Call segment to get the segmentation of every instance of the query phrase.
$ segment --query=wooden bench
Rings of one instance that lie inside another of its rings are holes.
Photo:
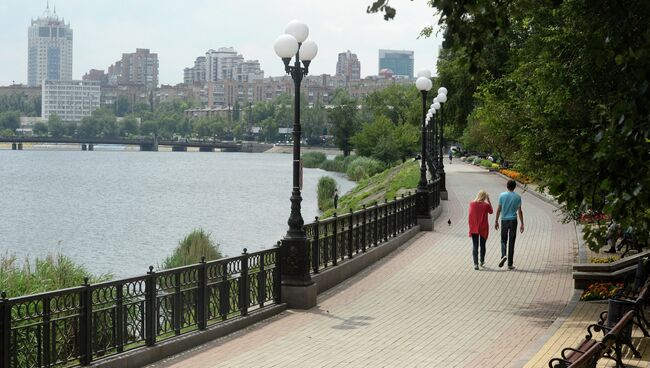
[[[564,348],[561,354],[563,358],[554,358],[550,360],[548,364],[550,368],[565,368],[569,367],[574,368],[595,368],[598,360],[603,356],[606,346],[602,343],[588,337],[581,343],[579,347],[575,349],[571,348]]]
[[[605,334],[602,340],[602,343],[605,347],[604,357],[614,360],[618,367],[625,367],[622,361],[622,348],[625,344],[632,351],[635,357],[639,358],[642,356],[634,346],[631,339],[632,329],[634,325],[634,311],[632,310],[625,313],[621,319],[613,326],[607,326],[605,322],[591,325],[587,328],[591,336],[591,330],[598,331],[603,331]],[[601,322],[607,320],[606,311],[601,314]]]

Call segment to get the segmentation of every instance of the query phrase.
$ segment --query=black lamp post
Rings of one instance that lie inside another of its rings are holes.
[[[283,35],[277,38],[274,45],[274,50],[284,63],[286,73],[290,75],[294,81],[295,93],[293,137],[293,188],[291,198],[291,213],[288,220],[289,228],[280,248],[280,258],[281,278],[283,286],[294,286],[301,287],[313,285],[310,275],[306,233],[303,227],[304,221],[301,214],[300,157],[301,128],[300,121],[300,88],[303,77],[308,74],[308,68],[311,61],[317,54],[317,46],[315,42],[307,38],[309,30],[306,24],[300,21],[294,20],[288,24]],[[290,303],[297,307],[310,307],[311,301],[302,306],[300,300],[295,303]],[[290,65],[291,59],[295,55],[294,66]],[[313,303],[315,305],[315,295]]]
[[[432,104],[427,114],[427,164],[430,176],[433,179],[435,179],[437,175],[436,168],[436,164],[434,160],[435,156],[436,149],[435,128],[436,121],[435,120],[435,113],[436,111]]]
[[[447,100],[447,89],[444,87],[440,87],[438,90],[438,95],[436,99],[440,106],[439,131],[440,138],[439,143],[438,171],[440,178],[440,186],[441,198],[446,200],[448,196],[446,189],[446,175],[444,170],[443,149],[444,134],[443,130],[444,120],[444,112],[443,105]]]
[[[421,139],[421,153],[420,178],[417,189],[417,199],[416,216],[420,225],[422,230],[432,230],[432,223],[429,205],[430,201],[430,194],[427,187],[426,170],[426,166],[427,154],[426,150],[427,142],[426,121],[427,110],[427,93],[432,87],[431,74],[429,70],[425,69],[418,72],[418,77],[415,84],[417,88],[421,93],[422,101],[422,116]]]

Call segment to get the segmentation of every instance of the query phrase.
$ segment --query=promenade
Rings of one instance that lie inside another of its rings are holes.
[[[443,203],[444,211],[435,224],[435,232],[421,232],[410,242],[383,260],[344,283],[320,295],[317,307],[306,311],[288,310],[277,316],[247,329],[152,365],[151,368],[252,367],[523,367],[535,356],[557,330],[556,322],[574,296],[571,269],[577,250],[576,232],[572,224],[562,224],[553,206],[526,192],[522,194],[526,229],[522,235],[518,233],[513,270],[497,267],[500,256],[499,234],[492,228],[487,244],[486,268],[474,271],[471,255],[471,241],[467,233],[467,212],[469,202],[482,187],[489,193],[495,207],[499,192],[505,191],[505,180],[483,169],[461,163],[446,165],[449,200]],[[494,215],[490,215],[490,225],[494,224]]]

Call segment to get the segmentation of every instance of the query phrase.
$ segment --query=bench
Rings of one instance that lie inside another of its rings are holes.
[[[650,323],[645,316],[644,310],[650,297],[650,280],[645,282],[642,288],[638,291],[630,290],[619,293],[612,298],[615,302],[623,304],[628,304],[634,315],[633,323],[638,326],[646,338],[650,335],[646,327],[646,326],[650,327]],[[601,313],[600,323],[604,321],[604,317]]]
[[[607,326],[607,312],[601,313],[601,320],[598,324],[593,324],[588,327],[588,331],[591,335],[591,330],[598,331],[603,331],[605,335],[602,340],[602,343],[605,347],[604,357],[614,360],[616,363],[617,367],[625,367],[622,361],[622,349],[623,345],[627,346],[633,353],[635,357],[639,358],[642,356],[634,346],[631,339],[632,330],[634,323],[634,311],[628,311],[623,316],[614,326]],[[613,355],[611,351],[613,348]]]
[[[565,368],[569,367],[574,368],[591,368],[596,367],[598,360],[602,357],[606,347],[603,343],[598,342],[594,339],[588,339],[586,338],[577,349],[567,348],[563,349],[562,353],[562,358],[554,358],[549,361],[549,368]]]

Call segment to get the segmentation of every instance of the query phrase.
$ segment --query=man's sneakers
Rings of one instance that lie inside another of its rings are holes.
[[[475,270],[479,270],[479,266],[477,265],[475,265],[474,268]]]
[[[499,262],[498,267],[500,267],[500,268],[504,266],[505,262],[507,261],[507,257],[505,256],[503,256]]]

